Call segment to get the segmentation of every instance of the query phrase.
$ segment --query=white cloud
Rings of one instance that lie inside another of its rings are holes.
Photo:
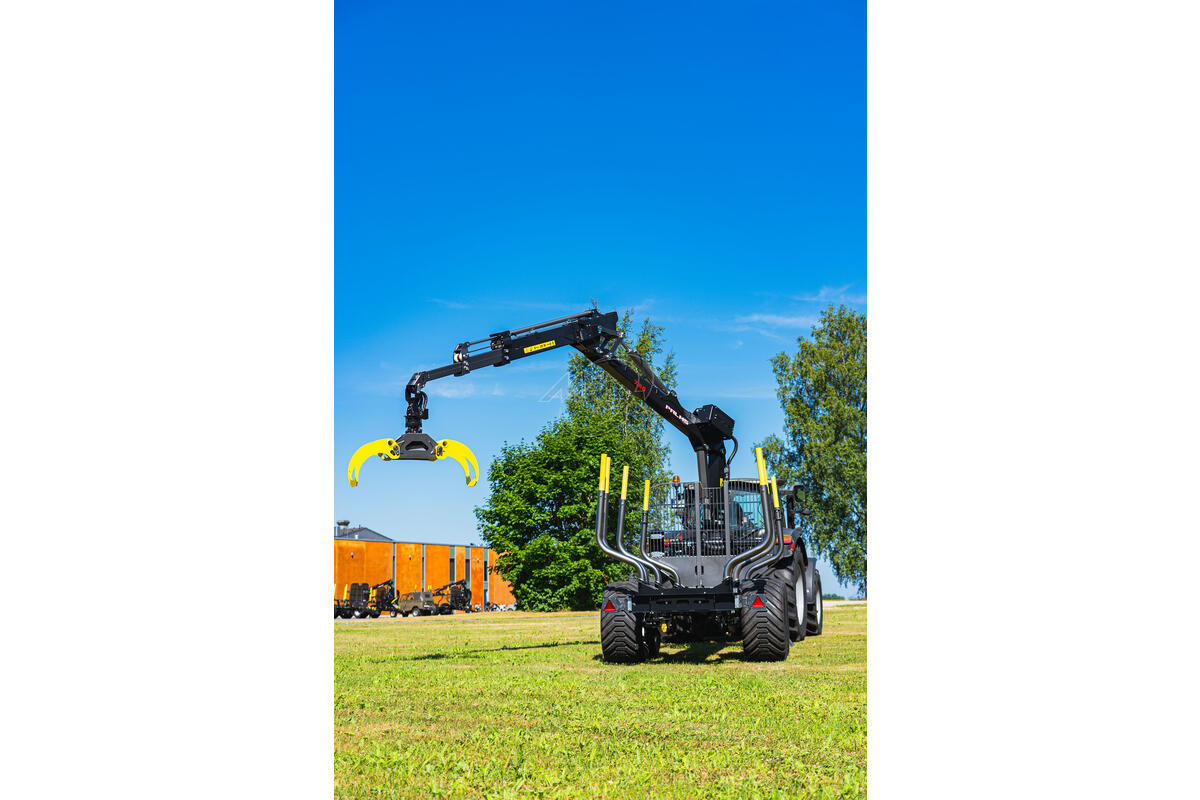
[[[818,317],[811,315],[796,315],[762,314],[757,313],[749,315],[736,317],[735,322],[745,325],[759,324],[779,328],[810,328],[818,322]]]
[[[455,301],[446,300],[439,298],[430,298],[430,301],[446,308],[460,310],[470,308],[470,305]]]
[[[457,381],[430,383],[425,387],[425,391],[432,396],[451,399],[457,399],[475,396],[478,392],[477,384]]]
[[[861,305],[866,303],[866,295],[850,293],[850,289],[853,284],[848,284],[838,287],[823,286],[815,295],[801,295],[793,296],[789,299],[801,302],[812,302],[828,304],[844,303],[854,305]]]

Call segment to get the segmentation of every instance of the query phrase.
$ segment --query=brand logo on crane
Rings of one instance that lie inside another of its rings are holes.
[[[664,405],[667,411],[679,420],[685,424],[690,424],[690,422],[678,412],[668,405]]]

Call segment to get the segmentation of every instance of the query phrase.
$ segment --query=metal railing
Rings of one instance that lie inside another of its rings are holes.
[[[702,556],[733,556],[747,551],[762,541],[766,531],[760,487],[756,481],[736,479],[725,482],[719,487],[704,488],[694,482],[668,483],[653,487],[646,528],[641,544],[642,551],[652,558]]]

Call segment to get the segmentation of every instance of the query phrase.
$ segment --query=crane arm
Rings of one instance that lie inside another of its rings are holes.
[[[683,434],[697,453],[700,478],[705,485],[717,486],[727,467],[724,441],[733,440],[734,420],[711,403],[689,412],[681,403],[675,392],[666,387],[641,355],[625,346],[623,333],[619,332],[617,311],[603,313],[593,309],[580,313],[516,329],[494,333],[483,339],[461,343],[454,348],[450,364],[414,373],[406,387],[406,434],[394,440],[379,440],[363,446],[368,451],[358,463],[375,453],[387,460],[433,460],[450,456],[463,463],[452,450],[471,451],[453,440],[436,441],[422,431],[422,422],[428,418],[428,395],[423,389],[430,381],[448,377],[462,377],[487,366],[501,367],[516,360],[571,345]],[[352,460],[352,482],[358,477]]]

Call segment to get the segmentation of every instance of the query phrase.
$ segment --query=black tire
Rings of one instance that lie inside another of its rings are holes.
[[[769,576],[779,580],[787,587],[788,627],[789,639],[793,642],[803,641],[807,631],[802,623],[803,615],[802,609],[806,607],[804,602],[803,569],[781,568],[772,571]],[[796,580],[796,575],[800,575],[800,581]]]
[[[453,614],[453,608],[448,604],[443,604],[438,608],[438,613],[442,615],[449,615]]]
[[[788,630],[788,592],[794,590],[776,577],[742,582],[741,594],[740,622],[743,641],[743,653],[749,661],[781,661],[786,659],[790,650],[791,641]],[[761,600],[761,607],[754,608],[755,600]]]
[[[823,601],[820,574],[814,571],[814,602],[806,607],[806,635],[815,636],[821,635],[823,628]]]
[[[641,629],[642,625],[638,615],[628,610],[628,596],[637,590],[634,582],[615,582],[607,585],[602,594],[600,618],[600,632],[603,659],[608,662],[619,663],[636,663],[644,660],[648,654],[648,649]],[[606,610],[611,602],[613,610]]]
[[[369,612],[369,616],[373,619],[381,617],[381,612],[377,610],[372,610],[374,611]]]

